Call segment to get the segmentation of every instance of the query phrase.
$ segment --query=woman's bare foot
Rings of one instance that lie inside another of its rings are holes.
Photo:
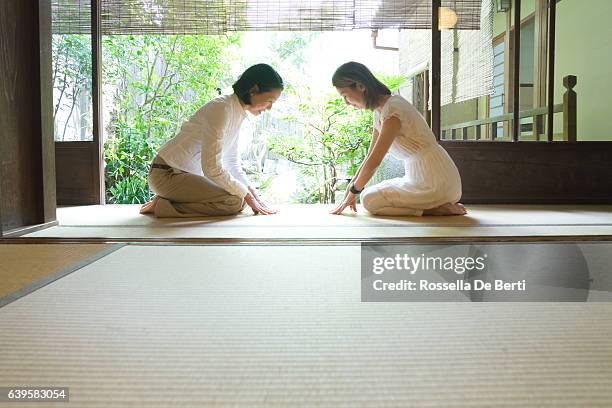
[[[424,210],[423,215],[464,215],[468,213],[464,206],[460,203],[447,203],[432,209]]]
[[[156,205],[160,197],[156,196],[152,199],[152,200],[148,202],[141,206],[140,213],[141,214],[153,214],[155,210]]]

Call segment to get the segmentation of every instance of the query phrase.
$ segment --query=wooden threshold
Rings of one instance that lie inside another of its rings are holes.
[[[456,243],[483,242],[559,242],[576,241],[581,242],[612,241],[612,235],[543,235],[541,236],[509,236],[459,237],[448,236],[434,237],[351,238],[121,238],[89,237],[83,238],[67,237],[29,237],[25,238],[15,237],[0,238],[0,244],[83,244],[87,243],[110,244],[126,243],[136,245],[312,245],[316,246],[327,245],[359,245],[363,243],[390,244]]]

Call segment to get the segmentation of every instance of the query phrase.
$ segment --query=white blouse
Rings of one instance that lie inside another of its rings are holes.
[[[220,187],[232,194],[243,198],[248,192],[249,179],[242,168],[238,149],[239,131],[246,114],[236,94],[219,96],[207,103],[182,125],[180,131],[159,150],[158,155],[169,165],[180,170],[194,174],[204,176]]]
[[[397,159],[405,159],[420,152],[425,148],[437,145],[437,141],[431,129],[419,111],[409,102],[400,95],[391,95],[381,109],[374,112],[374,128],[380,132],[383,124],[386,119],[395,116],[400,120],[400,129],[390,148],[389,153]]]

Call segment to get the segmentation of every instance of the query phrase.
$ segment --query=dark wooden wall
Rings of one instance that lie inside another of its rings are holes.
[[[95,205],[101,203],[100,182],[99,184],[100,170],[100,160],[98,156],[99,149],[96,141],[91,141],[87,142],[55,142],[56,166],[57,201],[58,205]]]
[[[9,230],[49,222],[55,220],[55,171],[52,118],[51,59],[51,17],[50,0],[1,0],[0,5],[0,234]],[[41,88],[41,82],[47,84]]]
[[[442,144],[456,163],[461,174],[463,191],[462,201],[468,203],[534,203],[595,204],[612,203],[612,142],[581,142],[577,143],[561,142],[546,143],[528,142],[443,142]]]

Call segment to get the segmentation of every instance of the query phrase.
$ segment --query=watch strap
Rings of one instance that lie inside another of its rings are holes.
[[[363,190],[364,189],[358,190],[355,186],[353,182],[352,184],[351,182],[349,191],[354,194],[356,195],[360,194]]]

